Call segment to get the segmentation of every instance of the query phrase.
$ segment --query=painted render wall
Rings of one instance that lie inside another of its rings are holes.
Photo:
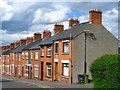
[[[118,40],[108,31],[102,26],[101,25],[97,25],[96,28],[93,28],[91,24],[91,27],[89,27],[89,30],[93,32],[96,38],[96,40],[91,39],[88,35],[87,38],[86,45],[86,49],[87,65],[87,74],[88,74],[90,79],[91,79],[91,75],[89,70],[89,66],[91,63],[92,62],[97,58],[103,55],[108,54],[117,54],[118,52]],[[77,83],[78,81],[78,74],[83,74],[84,72],[84,68],[85,52],[85,42],[84,37],[85,39],[84,33],[78,36],[74,39],[74,53],[73,68],[73,83]],[[87,27],[86,30],[88,30]]]

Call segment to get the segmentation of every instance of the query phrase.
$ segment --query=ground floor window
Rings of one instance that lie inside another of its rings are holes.
[[[48,63],[46,64],[47,68],[47,76],[50,77],[51,77],[51,63]]]
[[[4,65],[2,65],[2,70],[4,73]]]
[[[34,72],[35,77],[38,77],[38,66],[36,66]]]
[[[62,75],[65,76],[69,76],[69,74],[68,63],[62,63]]]
[[[26,75],[28,75],[28,66],[26,64]]]
[[[9,74],[9,66],[7,66],[7,74]]]
[[[14,71],[14,65],[12,65],[11,68],[11,72],[13,75]]]
[[[18,67],[18,75],[20,75],[20,67]]]

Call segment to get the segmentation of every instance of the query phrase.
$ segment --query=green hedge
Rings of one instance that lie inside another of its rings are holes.
[[[94,88],[118,88],[119,90],[120,86],[120,55],[105,55],[97,59],[91,64],[90,69],[92,75],[92,79],[94,84]]]

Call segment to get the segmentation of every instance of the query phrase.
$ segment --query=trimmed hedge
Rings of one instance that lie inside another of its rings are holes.
[[[91,64],[90,69],[91,72],[94,85],[94,88],[115,88],[119,89],[120,87],[120,55],[105,55],[97,59]]]

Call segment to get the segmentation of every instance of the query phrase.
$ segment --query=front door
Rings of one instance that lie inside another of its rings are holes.
[[[43,62],[41,62],[41,80],[43,80]]]
[[[24,77],[24,66],[22,66],[22,77]]]
[[[58,79],[58,62],[55,62],[55,81],[59,80]]]

